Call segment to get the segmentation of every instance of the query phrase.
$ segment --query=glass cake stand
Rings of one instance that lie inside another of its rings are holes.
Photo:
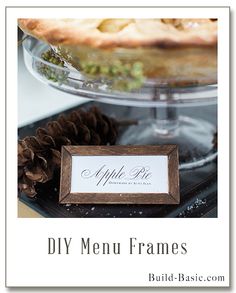
[[[114,89],[113,85],[113,81],[100,78],[88,78],[68,64],[64,64],[64,66],[56,65],[46,61],[42,58],[42,54],[50,48],[47,44],[41,42],[31,37],[27,37],[23,43],[24,60],[27,68],[31,73],[35,77],[42,82],[54,88],[64,92],[106,103],[110,103],[119,105],[137,107],[146,107],[150,108],[148,117],[140,120],[137,124],[129,126],[122,134],[116,144],[129,145],[145,145],[168,144],[177,144],[179,149],[180,159],[180,170],[184,170],[202,166],[216,158],[217,152],[213,145],[213,138],[216,131],[216,126],[206,120],[180,115],[178,109],[185,107],[203,107],[217,104],[217,85],[213,84],[176,87],[169,87],[165,80],[146,80],[139,88],[128,91]]]

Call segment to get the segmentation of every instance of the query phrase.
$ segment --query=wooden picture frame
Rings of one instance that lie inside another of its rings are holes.
[[[59,203],[64,204],[142,204],[179,204],[180,200],[179,185],[179,171],[178,150],[176,145],[160,145],[156,146],[62,146],[61,173],[60,190],[59,199]],[[168,167],[167,171],[168,181],[168,191],[163,193],[153,192],[111,192],[82,192],[72,191],[72,160],[73,156],[79,156],[78,160],[82,160],[83,155],[87,157],[85,159],[92,157],[94,161],[100,156],[110,157],[113,156],[120,156],[119,159],[125,161],[131,156],[142,159],[146,156],[145,159],[151,159],[155,156],[166,156],[168,160],[166,160]]]

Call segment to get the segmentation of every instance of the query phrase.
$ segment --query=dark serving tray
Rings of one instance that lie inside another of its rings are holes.
[[[112,218],[142,217],[153,218],[158,218],[165,217],[170,218],[181,217],[209,217],[207,218],[217,217],[217,162],[215,161],[202,167],[180,172],[180,191],[181,201],[179,205],[123,205],[112,204],[106,205],[104,204],[62,205],[58,203],[59,192],[58,187],[59,174],[55,174],[54,179],[44,184],[38,184],[38,193],[36,198],[32,199],[23,194],[20,195],[20,200],[31,208],[45,217],[57,218],[65,217]],[[105,113],[118,119],[137,118],[147,117],[150,109],[146,108],[139,108],[109,105],[91,102],[82,105],[83,109],[94,105],[98,106]],[[197,107],[191,109],[185,108],[181,110],[183,115],[185,111],[192,116],[207,119],[216,124],[217,111],[216,106],[209,106],[197,111]],[[54,116],[44,119],[18,129],[18,137],[22,138],[28,135],[33,135],[37,127],[43,127],[47,122],[55,119],[59,113]]]

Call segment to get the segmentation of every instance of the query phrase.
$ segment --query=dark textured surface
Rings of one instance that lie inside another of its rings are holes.
[[[157,217],[217,217],[217,166],[216,162],[212,162],[203,167],[187,171],[180,172],[180,193],[181,199],[179,205],[113,205],[93,205],[89,204],[83,205],[62,205],[58,204],[59,188],[58,184],[59,180],[59,174],[55,174],[54,180],[44,184],[38,184],[37,188],[38,192],[37,198],[31,199],[22,194],[20,200],[41,214],[46,217]],[[99,108],[107,114],[120,119],[148,117],[151,109],[136,108],[99,104]],[[205,119],[216,124],[216,106],[210,106],[208,107],[195,107],[191,109],[185,108],[181,109],[181,114],[186,114]],[[36,128],[45,125],[46,122],[56,117],[49,117],[49,118],[21,128],[19,130],[19,138],[34,134]],[[87,107],[97,103],[92,102],[82,106]]]

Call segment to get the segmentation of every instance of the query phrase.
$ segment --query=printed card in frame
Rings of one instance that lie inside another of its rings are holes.
[[[180,200],[179,187],[179,175],[178,150],[176,145],[161,145],[159,146],[62,146],[62,152],[61,175],[59,202],[62,204],[70,203],[71,204],[162,204],[179,204]]]

